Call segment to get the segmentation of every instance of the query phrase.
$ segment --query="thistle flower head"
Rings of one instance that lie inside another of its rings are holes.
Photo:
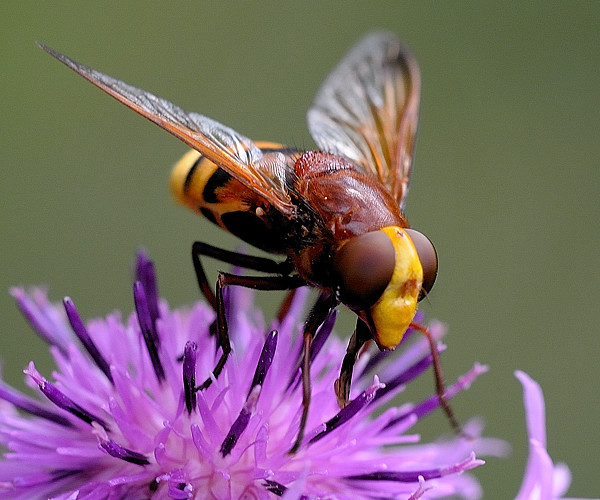
[[[340,411],[333,390],[346,345],[332,334],[333,316],[322,326],[314,339],[311,353],[312,399],[305,439],[295,455],[289,452],[298,431],[302,406],[300,371],[301,333],[306,290],[299,290],[282,320],[267,330],[248,290],[233,287],[225,297],[233,351],[220,376],[205,390],[197,391],[197,382],[208,376],[220,354],[216,337],[210,333],[215,314],[204,302],[187,309],[172,310],[158,296],[153,266],[142,253],[138,256],[134,289],[135,312],[124,321],[119,313],[83,323],[72,300],[66,297],[62,308],[49,302],[44,291],[11,290],[26,319],[49,344],[57,369],[50,377],[40,374],[32,361],[25,370],[29,386],[40,394],[33,398],[0,382],[0,441],[6,449],[0,463],[0,498],[108,499],[183,498],[221,499],[347,499],[480,497],[480,486],[468,471],[483,463],[474,453],[501,453],[501,443],[480,438],[480,423],[473,421],[464,427],[471,439],[457,437],[433,443],[420,443],[418,435],[410,432],[415,423],[439,406],[435,395],[415,404],[388,407],[405,385],[428,369],[431,359],[425,339],[400,348],[393,354],[362,355],[356,367],[350,404]],[[447,391],[449,397],[466,388],[486,368],[477,364]],[[437,339],[444,334],[444,326],[434,322],[429,327]]]

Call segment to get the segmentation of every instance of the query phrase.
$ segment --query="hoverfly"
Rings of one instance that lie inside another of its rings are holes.
[[[308,284],[321,292],[305,323],[303,345],[303,410],[299,431],[291,452],[297,451],[302,441],[310,404],[310,344],[317,330],[341,302],[357,314],[357,322],[334,389],[340,408],[348,402],[353,366],[363,346],[372,339],[382,351],[396,348],[410,326],[426,334],[431,349],[438,399],[455,430],[461,430],[445,397],[440,363],[433,339],[425,328],[412,322],[419,302],[431,289],[437,273],[437,254],[429,238],[410,228],[403,211],[410,178],[420,96],[420,74],[416,60],[392,33],[374,32],[357,43],[325,80],[308,112],[308,127],[319,150],[306,152],[270,143],[256,142],[203,115],[185,112],[174,104],[83,65],[41,44],[44,50],[119,101],[194,148],[177,163],[171,176],[171,187],[178,201],[255,247],[286,258],[279,261],[232,252],[197,241],[192,248],[193,261],[200,289],[217,313],[216,325],[221,354],[211,375],[218,378],[231,351],[222,289],[234,285],[263,290],[292,290]],[[269,275],[265,276],[241,276],[219,272],[215,294],[208,282],[200,258],[205,256]],[[208,388],[214,378],[209,377],[197,390]]]

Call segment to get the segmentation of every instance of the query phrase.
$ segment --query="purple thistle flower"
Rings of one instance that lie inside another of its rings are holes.
[[[527,430],[529,438],[529,452],[524,479],[515,500],[556,500],[562,498],[566,500],[576,500],[563,497],[571,483],[571,474],[565,463],[554,464],[546,449],[546,440],[545,407],[543,395],[541,387],[524,372],[516,371],[515,375],[522,384],[524,391],[523,397],[526,415]]]
[[[56,364],[51,382],[39,373],[32,362],[25,371],[29,385],[42,394],[34,399],[0,382],[0,441],[6,449],[0,463],[0,499],[139,499],[154,498],[275,499],[355,499],[460,497],[474,500],[482,495],[476,479],[466,471],[483,464],[474,453],[501,454],[505,446],[497,440],[480,438],[481,424],[474,420],[464,426],[471,440],[456,436],[435,443],[419,443],[419,436],[408,432],[418,420],[438,407],[435,395],[419,403],[383,409],[404,386],[431,365],[427,342],[419,336],[390,356],[364,354],[358,361],[350,404],[340,411],[332,388],[345,352],[345,343],[330,334],[334,319],[326,322],[318,332],[312,353],[312,401],[305,438],[297,454],[288,454],[298,431],[302,400],[298,364],[306,290],[299,290],[282,322],[265,330],[260,313],[253,308],[251,291],[239,288],[229,290],[226,299],[233,351],[221,375],[204,391],[194,390],[197,382],[208,376],[218,355],[215,336],[209,334],[215,312],[201,302],[188,310],[170,310],[164,300],[159,302],[153,266],[144,255],[138,256],[134,294],[136,310],[125,322],[118,313],[83,324],[72,299],[64,299],[64,310],[48,302],[45,292],[37,288],[29,295],[22,288],[11,291],[26,318],[48,343]],[[466,388],[486,368],[477,364],[448,390],[449,397]],[[446,331],[440,323],[432,323],[429,328],[438,340]]]

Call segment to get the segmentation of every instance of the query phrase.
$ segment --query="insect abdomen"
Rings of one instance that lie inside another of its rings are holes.
[[[253,191],[195,150],[189,150],[176,164],[173,169],[170,182],[172,193],[179,203],[202,215],[215,224],[248,243],[256,247],[272,253],[285,253],[286,246],[280,221],[276,222],[278,212],[265,204],[264,200]],[[282,146],[268,143],[269,148],[282,148]],[[261,142],[260,147],[266,147]]]

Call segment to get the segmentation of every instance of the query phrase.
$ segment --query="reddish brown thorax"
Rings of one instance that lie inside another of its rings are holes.
[[[296,178],[294,189],[322,219],[329,234],[323,235],[322,243],[303,249],[292,257],[302,277],[312,282],[318,282],[314,276],[321,274],[320,264],[330,272],[333,253],[351,237],[378,230],[383,227],[391,226],[408,227],[408,223],[401,213],[397,202],[383,185],[371,176],[358,171],[353,164],[341,157],[328,153],[317,151],[302,153],[293,167]]]
[[[401,213],[398,204],[385,187],[372,176],[359,172],[352,163],[336,155],[317,151],[313,151],[302,154],[293,168],[297,177],[295,188],[322,217],[338,244],[350,237],[379,229],[388,226],[409,227]]]

